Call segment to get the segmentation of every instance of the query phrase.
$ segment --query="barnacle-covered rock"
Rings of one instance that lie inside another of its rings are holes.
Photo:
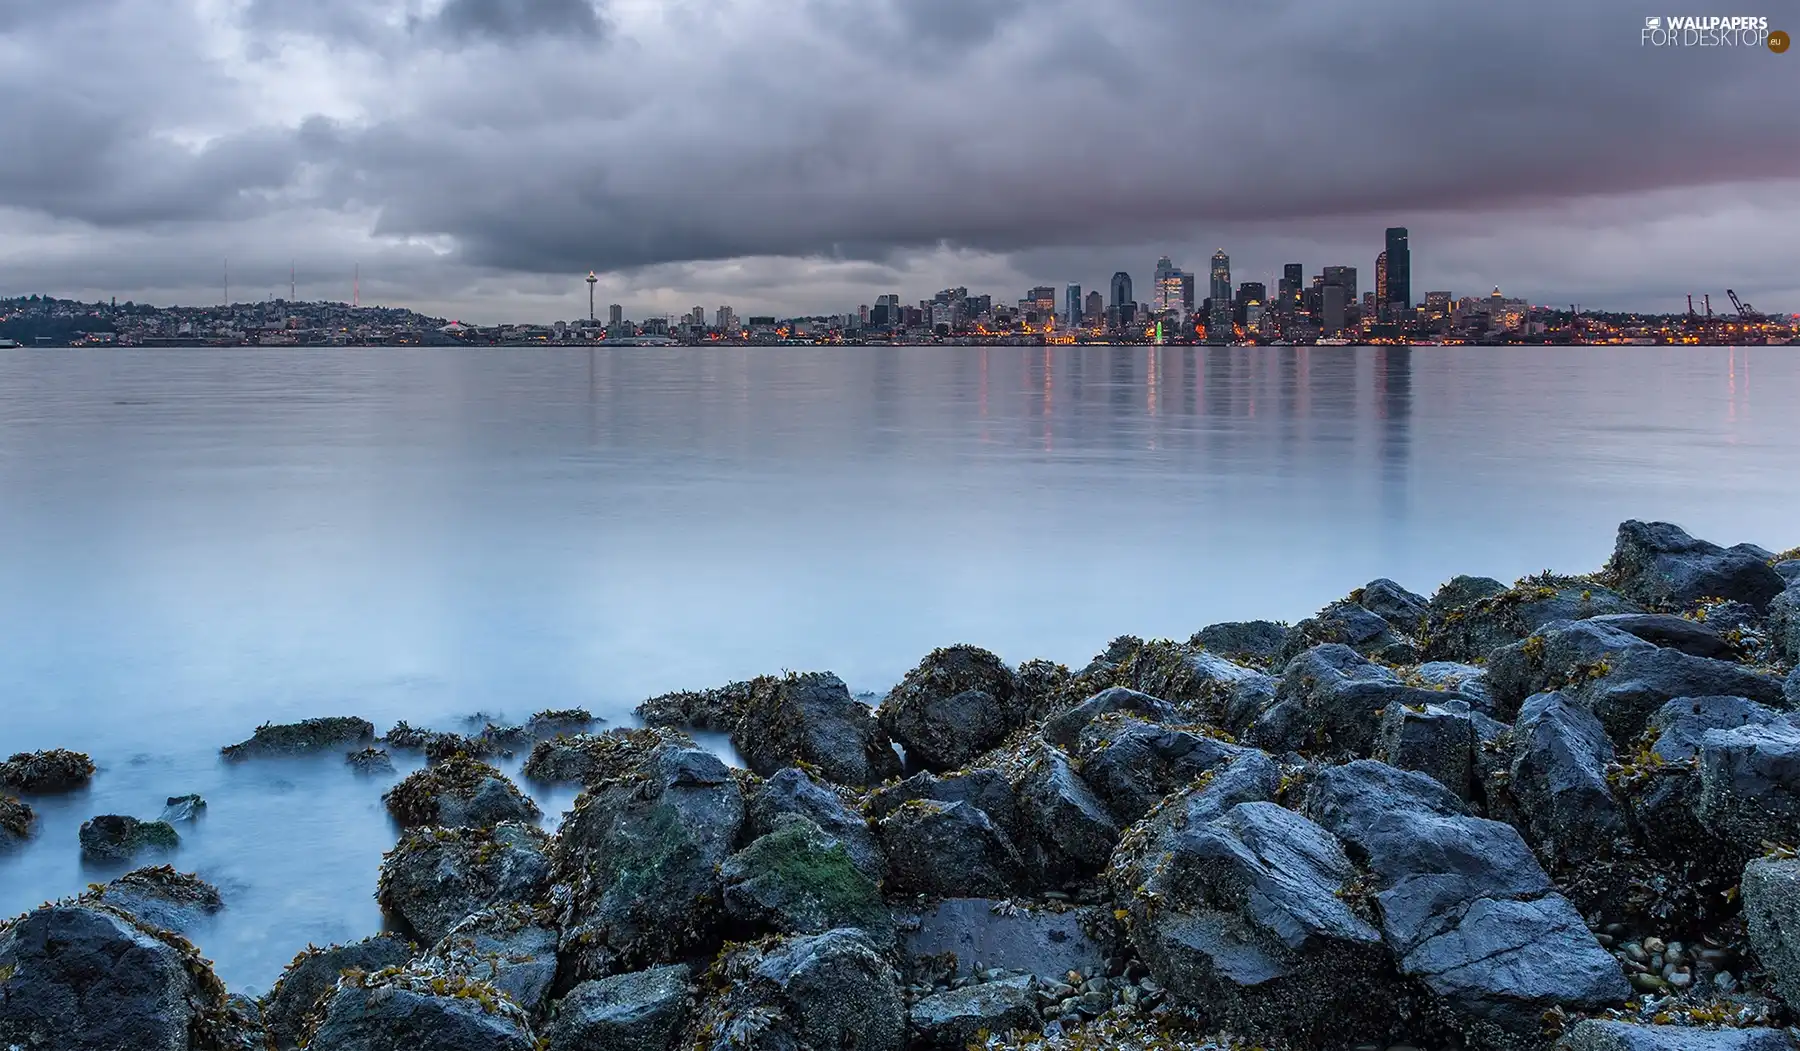
[[[458,755],[409,775],[382,797],[391,815],[404,828],[432,825],[447,827],[492,827],[504,821],[534,822],[542,815],[537,805],[498,770],[473,758]]]
[[[256,757],[285,756],[306,754],[335,749],[348,745],[369,743],[375,739],[375,728],[368,720],[356,717],[323,717],[287,724],[267,724],[257,727],[250,739],[221,749],[221,754],[230,761]]]
[[[537,1051],[537,1042],[524,1011],[489,983],[435,970],[427,960],[370,973],[349,971],[323,1005],[321,1020],[305,1039],[307,1051],[397,1051],[428,1048],[432,1051]]]
[[[1112,817],[1122,826],[1134,822],[1150,811],[1161,799],[1248,749],[1236,744],[1217,731],[1204,726],[1170,726],[1154,724],[1123,714],[1110,714],[1089,722],[1082,731],[1076,749],[1081,777],[1105,803]]]
[[[1388,704],[1383,711],[1373,752],[1374,758],[1400,769],[1417,771],[1432,777],[1466,800],[1473,798],[1479,781],[1477,755],[1479,745],[1473,713],[1467,702],[1448,698],[1444,703]]]
[[[1513,753],[1508,784],[1512,797],[1524,818],[1523,829],[1545,863],[1555,868],[1591,861],[1609,855],[1629,830],[1624,811],[1614,796],[1605,773],[1614,760],[1614,746],[1593,715],[1571,704],[1563,694],[1542,692],[1526,701],[1512,732]]]
[[[1015,1030],[1035,1031],[1041,1027],[1035,983],[1029,975],[950,989],[921,998],[911,1006],[908,1015],[915,1047],[940,1051],[962,1051],[989,1034],[1005,1034]]]
[[[612,729],[596,734],[564,735],[535,744],[521,771],[528,780],[549,784],[562,783],[593,785],[630,774],[660,746],[694,747],[693,739],[681,731],[661,727]]]
[[[1387,620],[1352,600],[1333,602],[1313,616],[1294,624],[1275,662],[1283,666],[1306,650],[1324,644],[1341,644],[1366,657],[1389,663],[1412,663],[1419,659],[1419,651],[1411,636],[1397,629]]]
[[[1495,649],[1488,658],[1486,682],[1497,714],[1505,718],[1515,718],[1523,701],[1534,694],[1581,685],[1606,675],[1614,664],[1630,653],[1655,653],[1656,645],[1598,619],[1554,621],[1544,625],[1519,642]]]
[[[1513,586],[1466,602],[1467,597],[1485,588],[1481,578],[1471,578],[1450,598],[1442,591],[1433,600],[1421,640],[1423,655],[1430,660],[1481,661],[1495,648],[1520,641],[1541,626],[1556,620],[1580,620],[1607,614],[1644,612],[1641,606],[1591,578],[1562,576],[1547,573],[1521,579]]]
[[[548,907],[511,903],[485,909],[464,919],[430,950],[423,962],[432,970],[487,983],[535,1019],[546,1005],[557,972],[559,935]]]
[[[1372,752],[1383,709],[1393,704],[1415,706],[1443,702],[1455,696],[1439,691],[1409,686],[1392,670],[1365,658],[1347,646],[1331,642],[1308,649],[1287,665],[1272,703],[1258,715],[1244,735],[1246,742],[1272,752],[1313,751],[1364,757]]]
[[[879,709],[880,726],[886,733],[905,747],[909,758],[933,770],[953,769],[964,765],[995,746],[1024,721],[1016,673],[991,652],[965,643],[933,650],[890,691]]]
[[[1736,696],[1774,707],[1784,707],[1783,684],[1779,677],[1735,663],[1692,656],[1674,649],[1655,648],[1647,651],[1633,650],[1609,662],[1604,674],[1566,690],[1576,703],[1594,713],[1616,741],[1631,740],[1642,732],[1651,716],[1668,701],[1683,697]]]
[[[35,819],[35,814],[30,806],[15,798],[8,796],[0,795],[0,844],[27,838],[31,835],[31,827]]]
[[[1028,873],[1026,862],[1010,837],[992,819],[987,812],[972,803],[915,799],[896,808],[880,822],[879,835],[889,861],[888,890],[897,893],[917,893],[935,896],[1008,896],[1025,887]]]
[[[1631,521],[1619,525],[1615,548],[1607,570],[1619,590],[1637,601],[1653,608],[1680,608],[1711,598],[1737,600],[1762,610],[1785,587],[1785,582],[1767,562],[1767,553],[1744,545],[1728,549],[1693,537],[1672,523]]]
[[[436,943],[467,917],[486,908],[507,904],[534,905],[546,902],[551,878],[550,837],[532,826],[508,822],[489,829],[426,826],[410,830],[384,858],[376,897],[383,908],[426,944]]]
[[[1555,1044],[1554,1051],[1792,1051],[1793,1043],[1787,1034],[1775,1029],[1756,1028],[1709,1030],[1686,1026],[1643,1024],[1615,1020],[1589,1019],[1578,1022]]]
[[[689,966],[676,964],[579,983],[556,1006],[553,1019],[545,1028],[546,1051],[671,1051],[690,1015],[694,990]]]
[[[691,1046],[706,1051],[899,1051],[905,1044],[907,1023],[898,974],[861,932],[835,929],[819,935],[782,939],[733,951],[720,960],[709,977],[710,992],[697,1014]]]
[[[84,786],[90,782],[97,768],[86,754],[63,749],[52,749],[30,753],[16,753],[0,764],[0,785],[15,791],[40,794],[68,791]]]
[[[324,947],[310,946],[296,956],[260,1003],[261,1015],[270,1037],[279,1051],[294,1049],[323,998],[335,990],[341,974],[346,971],[375,972],[401,967],[414,955],[414,946],[404,938],[393,934],[382,934],[349,944]]]
[[[731,741],[753,771],[767,777],[788,766],[807,766],[831,782],[855,786],[872,786],[901,773],[901,761],[868,706],[853,698],[842,680],[829,673],[810,673],[785,676],[774,688],[755,691]]]
[[[1269,666],[1281,651],[1290,629],[1285,624],[1263,620],[1243,622],[1227,622],[1208,625],[1191,637],[1190,643],[1232,661],[1261,669]]]
[[[1776,992],[1791,1010],[1800,1010],[1800,859],[1792,857],[1765,857],[1751,860],[1744,870],[1741,885],[1743,908],[1749,939],[1757,958],[1771,977]]]
[[[1052,885],[1079,881],[1100,871],[1105,865],[1119,837],[1119,829],[1103,802],[1074,770],[1063,752],[1047,744],[1038,744],[1027,753],[1015,787],[1020,814],[1029,832],[1029,840],[1042,856],[1043,876]]]
[[[148,926],[188,934],[205,919],[224,908],[224,902],[217,888],[191,873],[180,873],[169,865],[136,869],[89,892],[81,900],[99,902],[131,915]]]
[[[760,676],[751,680],[730,683],[722,687],[697,691],[679,691],[648,699],[636,707],[635,712],[647,724],[654,727],[666,727],[729,733],[735,730],[755,695],[773,691],[782,682],[778,676]]]

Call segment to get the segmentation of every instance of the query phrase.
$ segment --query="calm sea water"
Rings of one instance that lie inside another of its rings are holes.
[[[1378,575],[1426,592],[1458,571],[1500,576],[1598,567],[1622,518],[1669,518],[1722,543],[1799,544],[1800,351],[1784,349],[1267,348],[953,348],[6,352],[0,355],[0,753],[58,745],[91,751],[102,770],[88,793],[41,800],[38,837],[0,857],[0,917],[115,874],[79,863],[76,826],[97,812],[156,816],[166,796],[200,791],[211,806],[173,861],[221,885],[229,907],[195,936],[234,989],[265,990],[297,949],[377,931],[376,866],[396,837],[378,801],[386,782],[355,779],[337,758],[222,766],[216,751],[262,722],[337,713],[454,727],[477,710],[520,719],[540,707],[586,705],[619,725],[644,696],[786,669],[834,669],[857,690],[883,691],[934,645],[970,640],[1014,661],[1043,656],[1078,665],[1120,633],[1180,637],[1221,619],[1296,619]]]

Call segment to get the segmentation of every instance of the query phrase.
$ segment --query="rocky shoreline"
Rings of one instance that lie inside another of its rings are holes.
[[[787,674],[651,699],[637,709],[645,727],[600,731],[578,710],[458,735],[337,717],[260,728],[225,760],[336,751],[356,774],[392,772],[389,751],[419,751],[430,761],[383,796],[401,836],[372,883],[393,930],[349,945],[307,948],[260,1001],[229,993],[182,931],[230,902],[171,866],[146,868],[0,924],[0,1047],[8,1051],[219,1051],[230,1049],[513,1051],[901,1051],[914,1048],[1467,1049],[1471,1051],[1777,1051],[1800,1041],[1800,553],[1700,542],[1669,523],[1621,525],[1612,559],[1596,574],[1453,579],[1428,598],[1379,579],[1300,622],[1212,624],[1184,642],[1121,637],[1079,671],[1041,660],[1013,667],[973,645],[934,650],[873,708],[830,673]],[[88,757],[58,750],[0,762],[0,842],[32,835],[31,796],[78,787],[96,774]],[[82,847],[106,858],[171,849],[204,799],[175,797],[159,822],[99,814],[82,827]],[[531,797],[484,759],[525,753],[524,778],[582,789],[553,835]],[[731,769],[687,732],[726,732],[749,769]]]

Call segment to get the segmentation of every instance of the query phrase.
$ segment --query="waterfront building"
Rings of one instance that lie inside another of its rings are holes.
[[[608,328],[621,326],[623,321],[622,305],[614,303],[608,305]]]
[[[1233,317],[1236,324],[1244,325],[1247,329],[1255,327],[1249,319],[1248,308],[1253,302],[1260,307],[1266,302],[1266,285],[1262,282],[1241,282],[1233,303]]]
[[[1106,308],[1104,297],[1097,289],[1087,293],[1085,301],[1084,319],[1087,324],[1092,325],[1104,320]]]
[[[1412,302],[1410,284],[1410,251],[1407,228],[1396,227],[1385,230],[1385,254],[1387,261],[1387,295],[1384,300],[1390,304],[1390,313],[1396,321],[1404,320],[1412,314]]]
[[[1284,264],[1283,275],[1279,283],[1281,294],[1281,310],[1292,313],[1299,309],[1301,295],[1303,288],[1303,268],[1301,262]]]
[[[1346,328],[1346,288],[1337,284],[1323,284],[1321,291],[1321,310],[1320,314],[1321,330],[1328,335],[1338,335]]]
[[[738,326],[736,314],[732,307],[727,305],[721,305],[715,311],[715,327],[722,332],[730,333],[737,330]]]
[[[1128,273],[1121,271],[1112,276],[1110,288],[1111,294],[1111,306],[1122,310],[1128,304],[1134,302],[1132,281]]]
[[[1070,327],[1078,326],[1082,322],[1083,312],[1082,289],[1078,283],[1068,283],[1065,290],[1065,324]]]
[[[1376,295],[1378,320],[1384,323],[1390,320],[1389,293],[1388,255],[1385,250],[1376,257]]]
[[[1190,315],[1194,312],[1196,300],[1196,282],[1194,273],[1183,270],[1181,274],[1181,307],[1184,315]]]
[[[1171,258],[1165,255],[1158,259],[1153,276],[1153,291],[1152,310],[1158,314],[1176,314],[1182,310],[1184,272],[1173,265]]]
[[[1209,308],[1207,324],[1207,338],[1209,343],[1231,343],[1231,312],[1230,308],[1231,292],[1229,256],[1222,249],[1215,252],[1211,259]]]
[[[1347,266],[1328,266],[1323,269],[1322,278],[1323,285],[1341,287],[1344,291],[1344,300],[1347,307],[1358,303],[1357,282],[1357,271],[1355,267]]]
[[[1441,320],[1447,317],[1451,312],[1452,293],[1448,291],[1432,291],[1425,294],[1425,315],[1430,320]]]

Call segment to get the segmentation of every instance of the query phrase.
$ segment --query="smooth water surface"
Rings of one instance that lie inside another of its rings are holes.
[[[0,856],[0,917],[112,875],[79,864],[75,829],[96,812],[156,816],[166,796],[201,791],[211,806],[172,861],[221,885],[229,908],[195,937],[234,989],[264,990],[297,949],[378,930],[373,891],[380,854],[396,840],[378,798],[390,780],[358,780],[335,757],[222,766],[216,751],[262,722],[336,713],[453,727],[477,710],[521,719],[538,708],[585,705],[620,725],[644,696],[786,669],[833,669],[857,690],[882,691],[933,646],[962,640],[989,646],[1011,661],[1041,656],[1080,665],[1119,633],[1183,638],[1213,620],[1300,617],[1378,575],[1426,592],[1458,571],[1500,576],[1597,568],[1622,518],[1670,519],[1721,543],[1799,544],[1800,348],[915,348],[506,350],[0,351],[0,753],[58,745],[90,751],[103,769],[87,794],[40,800],[37,838]]]

